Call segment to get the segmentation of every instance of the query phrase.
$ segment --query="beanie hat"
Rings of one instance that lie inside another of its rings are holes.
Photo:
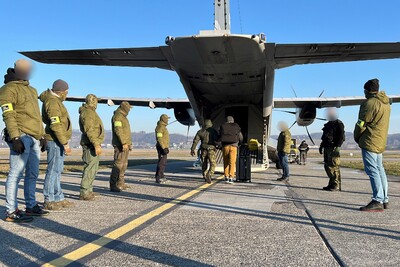
[[[69,87],[67,83],[67,82],[64,81],[60,79],[59,79],[55,81],[52,86],[52,91],[57,92],[63,92],[69,89]]]
[[[370,93],[375,93],[379,92],[379,80],[375,78],[375,79],[368,80],[365,84],[364,87],[364,89]]]

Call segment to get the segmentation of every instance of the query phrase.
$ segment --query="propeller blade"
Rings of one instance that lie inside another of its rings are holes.
[[[292,122],[294,123],[288,128],[290,129],[295,125],[297,121]]]
[[[322,91],[318,97],[319,98],[324,94],[324,90],[322,90]]]
[[[190,125],[188,125],[187,136],[187,143],[189,141],[189,137]]]
[[[297,98],[297,95],[295,90],[293,86],[291,84],[291,88],[296,98]]]
[[[310,134],[307,126],[305,126],[308,136],[311,141],[314,146],[315,144]]]
[[[294,111],[280,110],[274,110],[277,111],[287,113],[295,115],[297,113]]]
[[[315,119],[323,121],[327,121],[326,120],[325,118],[320,118],[316,117]]]

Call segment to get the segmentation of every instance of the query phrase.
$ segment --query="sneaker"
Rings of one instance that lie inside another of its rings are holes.
[[[50,213],[48,211],[44,211],[37,203],[34,207],[30,208],[26,208],[26,215],[31,216],[46,216]]]
[[[289,179],[289,177],[280,177],[282,178],[278,178],[277,181],[288,181]]]
[[[7,222],[22,223],[26,223],[34,221],[32,216],[28,216],[21,211],[17,209],[17,210],[12,213],[6,215],[8,216],[4,219]]]
[[[65,199],[64,200],[57,202],[55,203],[57,203],[63,208],[71,208],[75,206],[75,204],[74,203],[69,201]]]
[[[233,178],[229,178],[227,182],[227,183],[232,184],[234,183]]]
[[[383,208],[385,209],[389,209],[389,202],[385,202],[387,203],[383,203]]]
[[[373,200],[367,205],[362,207],[360,207],[360,211],[371,212],[381,212],[385,209],[384,208],[383,204],[377,201]]]
[[[88,193],[89,194],[81,195],[80,194],[79,200],[88,201],[93,201],[95,197],[94,194]]]
[[[212,180],[211,179],[211,174],[209,173],[207,173],[206,178],[206,182],[209,184],[211,184]]]
[[[60,210],[62,207],[60,203],[61,202],[47,201],[44,204],[44,209],[47,210]]]
[[[225,182],[227,182],[229,178],[225,176],[224,179]]]

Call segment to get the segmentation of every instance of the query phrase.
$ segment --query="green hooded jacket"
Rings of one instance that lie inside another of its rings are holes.
[[[280,152],[285,152],[283,153],[289,154],[290,153],[292,140],[291,139],[291,134],[289,130],[287,130],[280,133],[278,138],[277,151]]]
[[[156,139],[157,143],[162,149],[169,148],[170,144],[170,139],[168,130],[166,126],[168,125],[168,116],[164,114],[160,118],[155,129]]]
[[[121,147],[124,145],[131,145],[132,143],[131,133],[131,129],[129,121],[127,117],[129,110],[127,110],[121,107],[118,107],[114,114],[112,118],[112,144],[114,146]]]
[[[365,102],[361,104],[360,108],[358,121],[355,126],[354,133],[354,140],[358,143],[360,148],[365,149],[371,152],[380,154],[384,152],[386,147],[388,133],[390,114],[391,109],[389,100],[384,91],[382,91],[374,95],[370,95]]]
[[[72,134],[72,126],[70,118],[67,110],[63,103],[62,99],[49,89],[43,92],[42,92],[39,98],[43,104],[42,107],[42,119],[45,126],[45,138],[50,141],[58,141],[61,145],[66,145],[71,138]]]
[[[36,89],[30,86],[28,81],[10,81],[0,88],[0,103],[6,128],[9,134],[11,139],[18,137],[23,133],[32,136],[38,140],[44,136],[44,130],[38,102],[38,95]]]
[[[213,124],[212,124],[211,120],[205,120],[205,122],[203,128],[198,131],[195,136],[193,142],[191,149],[191,150],[195,150],[197,146],[197,145],[201,140],[201,148],[204,149],[215,148],[216,142],[218,142],[219,138],[218,132],[213,128],[212,129]]]
[[[94,147],[103,143],[104,139],[104,127],[102,121],[95,110],[95,108],[90,106],[87,104],[83,104],[79,109],[80,116],[79,121],[80,130],[82,133],[80,145],[89,147],[93,146]]]

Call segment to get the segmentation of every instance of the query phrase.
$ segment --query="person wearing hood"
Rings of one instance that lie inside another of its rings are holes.
[[[191,147],[191,155],[194,156],[196,155],[196,148],[198,143],[201,142],[200,150],[202,162],[202,169],[203,177],[207,183],[211,183],[211,179],[214,174],[216,166],[216,145],[218,141],[219,137],[218,132],[212,127],[213,125],[211,120],[207,119],[204,123],[203,127],[197,132],[194,138],[193,143]],[[208,165],[210,166],[208,170]]]
[[[387,141],[391,108],[389,99],[384,91],[379,91],[379,79],[373,79],[366,82],[364,86],[364,91],[366,99],[360,106],[359,115],[354,131],[354,139],[362,150],[362,154],[365,172],[369,176],[372,189],[372,199],[369,204],[360,208],[361,211],[382,211],[389,207],[388,188],[388,183],[387,178],[383,164],[383,157],[382,153],[385,151]]]
[[[319,152],[324,155],[324,168],[329,179],[328,186],[324,187],[323,186],[323,190],[330,191],[340,191],[341,189],[340,157],[340,150],[342,145],[345,140],[345,134],[344,125],[341,120],[339,120],[336,108],[330,108],[326,110],[326,115],[328,122],[324,126],[322,130],[323,132],[321,139],[322,141],[319,148]]]
[[[225,182],[231,184],[235,181],[234,180],[236,169],[236,163],[239,143],[243,142],[243,137],[240,126],[234,122],[234,118],[231,116],[226,116],[226,122],[220,126],[220,141],[222,146],[224,169],[224,174]]]
[[[165,174],[164,174],[167,162],[167,156],[169,153],[170,140],[169,133],[167,127],[170,118],[167,114],[162,114],[159,120],[155,129],[156,141],[156,147],[158,155],[158,162],[155,175],[156,183],[161,184],[166,183]]]
[[[44,186],[43,190],[44,198],[44,208],[48,210],[58,210],[62,208],[74,207],[73,203],[65,199],[61,186],[61,177],[64,167],[64,162],[65,156],[71,154],[71,149],[68,143],[72,135],[72,124],[67,110],[63,103],[67,97],[69,86],[65,81],[59,79],[54,82],[51,89],[44,91],[39,98],[42,103],[42,119],[45,126],[45,137],[47,141],[47,164],[48,164],[44,181]]]
[[[12,222],[28,222],[33,220],[32,216],[40,216],[49,214],[38,205],[35,195],[36,184],[39,173],[40,150],[44,151],[46,148],[46,141],[44,138],[44,131],[38,101],[38,95],[36,89],[29,85],[29,78],[32,67],[31,62],[24,59],[16,61],[13,68],[9,68],[4,78],[5,85],[0,88],[0,105],[5,125],[5,139],[10,149],[10,168],[6,183],[6,211],[7,213],[5,221]],[[17,196],[19,181],[24,177],[24,194],[26,206],[26,214],[19,210]]]
[[[306,141],[307,140],[303,140],[299,146],[298,148],[300,153],[300,166],[301,164],[306,165],[307,158],[307,154],[309,150],[309,147]]]
[[[129,121],[127,117],[131,109],[131,105],[127,102],[123,101],[120,105],[115,111],[111,121],[112,127],[112,144],[114,148],[114,161],[110,177],[110,191],[115,192],[120,192],[129,188],[129,187],[125,182],[125,173],[128,166],[129,151],[131,151],[133,147],[132,146],[131,129]]]
[[[277,151],[280,164],[282,167],[282,177],[277,179],[279,181],[288,181],[289,179],[290,174],[288,158],[288,154],[290,154],[292,141],[290,132],[287,123],[283,121],[282,121],[278,123],[278,128],[280,132],[279,137],[278,135]]]
[[[80,200],[93,200],[96,195],[93,191],[93,183],[99,168],[99,157],[102,153],[101,145],[104,140],[104,127],[102,121],[96,111],[98,102],[97,96],[90,94],[86,96],[85,102],[79,109],[79,125],[81,133],[81,144],[83,151],[82,159],[84,163],[82,178],[80,189]]]

